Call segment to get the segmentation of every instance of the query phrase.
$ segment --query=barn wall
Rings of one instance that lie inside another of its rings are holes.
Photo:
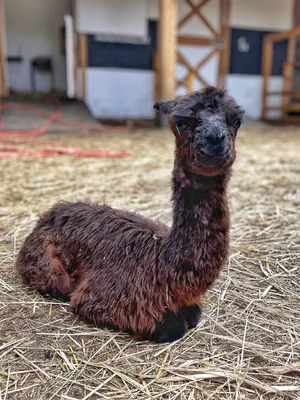
[[[71,0],[5,0],[6,9],[5,14],[7,38],[7,56],[19,56],[23,58],[22,63],[8,63],[8,78],[10,88],[17,91],[31,91],[30,70],[30,61],[33,57],[40,56],[52,56],[54,63],[56,90],[64,91],[66,87],[65,58],[60,52],[60,28],[64,23],[64,15],[71,12]],[[46,75],[37,74],[37,90],[46,92],[50,90],[50,78]]]
[[[123,1],[117,0],[76,0],[77,28],[78,32],[90,33],[94,34],[99,33],[117,34],[143,36],[147,35],[147,25],[146,21],[147,13],[147,0],[127,0]]]
[[[152,104],[154,99],[154,77],[152,67],[152,53],[155,46],[155,39],[149,25],[149,21],[156,21],[159,16],[158,0],[109,0],[76,0],[77,28],[80,32],[87,33],[89,37],[89,65],[87,71],[87,101],[94,115],[100,117],[108,117],[153,118]],[[292,25],[292,14],[293,0],[232,0],[231,21],[233,44],[231,70],[227,80],[227,86],[230,91],[245,108],[249,117],[259,119],[261,112],[262,81],[261,72],[261,57],[263,37],[270,32],[290,29]],[[199,62],[211,49],[205,48],[183,46],[180,49],[185,58],[192,64]],[[195,16],[181,29],[180,34],[188,34],[210,36],[209,32]],[[274,76],[271,80],[271,86],[279,90],[282,86],[281,69],[281,61],[285,51],[284,45],[276,53]],[[200,72],[209,84],[216,84],[218,61],[214,56]],[[203,13],[216,28],[218,23],[218,0],[213,0],[203,8]],[[189,7],[183,0],[179,0],[179,18],[187,13]],[[183,78],[187,71],[183,66],[177,66],[177,78]],[[180,88],[176,94],[184,94],[186,89]],[[195,89],[200,88],[199,84],[195,82]],[[280,99],[273,98],[276,105]]]

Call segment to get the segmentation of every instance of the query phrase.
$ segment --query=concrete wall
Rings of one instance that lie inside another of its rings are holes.
[[[60,28],[64,23],[64,15],[71,12],[71,0],[6,0],[6,10],[5,14],[7,38],[7,54],[10,56],[19,56],[23,57],[23,63],[8,63],[8,79],[10,88],[20,92],[24,92],[31,91],[30,72],[30,61],[33,57],[40,56],[50,56],[54,59],[55,82],[55,88],[60,91],[64,91],[66,87],[65,58],[60,52]],[[48,74],[37,74],[37,90],[46,92],[50,90],[50,79]]]

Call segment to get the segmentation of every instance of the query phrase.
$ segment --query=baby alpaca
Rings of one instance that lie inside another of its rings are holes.
[[[33,231],[27,238],[18,256],[17,267],[25,282],[43,294],[70,301],[71,308],[76,313],[98,325],[129,332],[136,337],[161,342],[177,340],[198,323],[201,313],[202,297],[218,276],[227,259],[229,243],[229,213],[226,193],[232,165],[235,159],[235,139],[245,111],[224,91],[211,86],[171,101],[155,103],[154,108],[169,116],[170,127],[175,137],[176,148],[172,180],[173,222],[172,227],[147,219],[137,214],[114,209],[106,205],[95,205],[84,203],[59,203],[42,216]]]

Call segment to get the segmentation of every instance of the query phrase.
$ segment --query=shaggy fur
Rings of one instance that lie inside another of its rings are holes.
[[[212,87],[192,93],[177,100],[154,104],[155,108],[169,115],[170,126],[175,136],[176,144],[175,158],[172,181],[173,185],[173,224],[171,228],[133,213],[113,209],[106,205],[93,205],[85,203],[59,203],[41,217],[34,230],[27,238],[18,256],[17,267],[26,282],[43,294],[70,301],[72,310],[95,324],[129,332],[140,338],[163,342],[179,339],[187,330],[196,326],[200,318],[202,297],[218,276],[227,259],[229,243],[229,213],[227,203],[226,190],[235,156],[235,137],[243,116],[243,111],[226,92]]]

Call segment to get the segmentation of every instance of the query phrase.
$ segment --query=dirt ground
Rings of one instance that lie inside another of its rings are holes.
[[[71,134],[52,134],[36,140],[59,140],[80,146],[130,150],[130,157],[117,159],[85,159],[66,156],[38,159],[0,160],[0,399],[82,400],[91,399],[214,399],[300,399],[300,128],[245,127],[240,133],[237,144],[238,156],[230,186],[230,204],[232,219],[230,259],[220,279],[206,297],[204,313],[200,325],[177,342],[163,345],[135,341],[127,335],[98,329],[85,323],[69,312],[68,305],[41,296],[23,285],[15,270],[15,259],[23,239],[33,227],[39,214],[59,200],[89,200],[131,210],[171,223],[170,179],[173,157],[173,137],[167,130],[139,130],[131,133]]]

